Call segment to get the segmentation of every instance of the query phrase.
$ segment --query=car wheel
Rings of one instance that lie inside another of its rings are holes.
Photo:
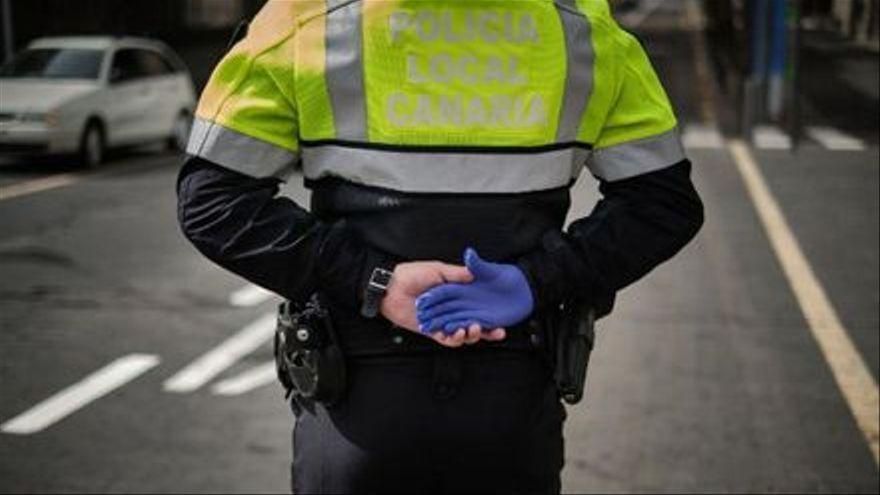
[[[79,157],[81,165],[87,168],[94,168],[99,166],[104,161],[105,155],[105,139],[103,130],[97,123],[93,122],[88,124],[84,131],[81,139]]]
[[[172,134],[168,140],[168,145],[169,149],[182,152],[185,151],[189,138],[192,125],[192,119],[188,113],[180,113],[176,119],[172,130]]]

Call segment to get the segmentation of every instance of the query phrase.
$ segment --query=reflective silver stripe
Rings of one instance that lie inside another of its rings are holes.
[[[629,142],[606,148],[594,150],[588,162],[588,166],[594,175],[608,181],[613,181],[625,179],[665,168],[684,160],[686,157],[677,128],[662,134],[644,139]]]
[[[275,177],[284,180],[292,173],[299,160],[298,154],[284,148],[251,137],[209,121],[197,118],[194,122],[186,152],[222,166],[256,178]]]
[[[572,142],[576,140],[582,119],[592,92],[593,84],[593,74],[594,52],[589,21],[582,13],[578,12],[575,0],[560,0],[556,2],[558,14],[563,26],[566,46],[567,70],[565,88],[557,135],[557,142]]]
[[[349,0],[327,0],[326,37],[326,84],[330,99],[338,139],[358,141],[367,141],[366,105],[366,96],[364,86],[364,78],[362,36],[362,2]]]
[[[574,179],[573,174],[581,169],[572,164],[584,162],[589,151],[579,148],[569,148],[538,153],[502,153],[504,154],[394,151],[345,147],[336,145],[315,146],[302,149],[305,176],[310,179],[318,179],[331,176],[366,185],[391,189],[404,192],[439,193],[518,193],[544,190],[567,186]]]

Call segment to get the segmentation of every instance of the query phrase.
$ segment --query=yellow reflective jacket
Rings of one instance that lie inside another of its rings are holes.
[[[674,114],[664,91],[639,42],[615,24],[605,0],[270,0],[254,21],[247,36],[220,62],[201,98],[188,153],[255,177],[286,177],[300,162],[308,179],[336,177],[356,183],[406,192],[463,192],[516,193],[550,189],[570,184],[586,164],[597,178],[614,181],[661,169],[684,159]]]

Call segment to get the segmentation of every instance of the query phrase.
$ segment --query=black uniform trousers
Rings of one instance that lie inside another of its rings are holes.
[[[441,349],[421,354],[349,360],[347,398],[329,409],[317,404],[292,403],[296,419],[293,438],[292,490],[296,493],[560,493],[563,461],[563,425],[565,413],[547,367],[535,352],[498,349]]]

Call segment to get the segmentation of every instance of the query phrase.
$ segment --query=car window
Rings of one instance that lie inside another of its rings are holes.
[[[49,48],[41,48],[39,49],[28,49],[22,52],[9,63],[0,68],[0,77],[13,78],[85,79],[95,79],[99,77],[104,54],[101,50]]]
[[[157,52],[145,50],[137,50],[137,54],[142,71],[147,77],[166,75],[175,72],[172,66]]]
[[[130,49],[124,49],[117,51],[114,55],[113,62],[111,68],[111,80],[114,82],[124,82],[140,78],[145,75],[142,69],[136,50]]]

